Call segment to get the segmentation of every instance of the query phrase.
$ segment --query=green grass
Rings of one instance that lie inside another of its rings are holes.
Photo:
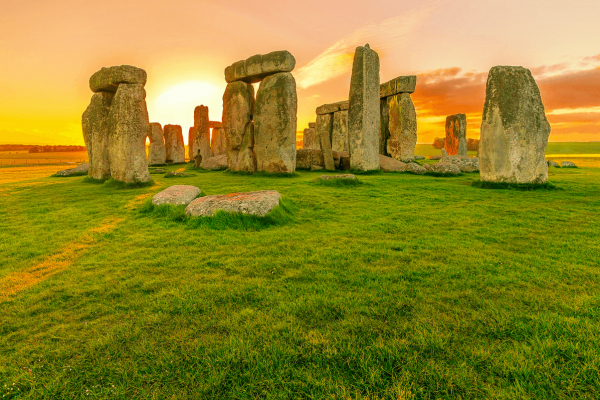
[[[234,171],[228,169],[224,170],[225,174],[233,175],[246,176],[262,177],[279,178],[295,178],[301,175],[297,172],[290,173],[284,172],[272,172],[258,171],[254,172],[244,171]]]
[[[491,182],[478,180],[473,182],[471,186],[484,189],[509,189],[529,191],[534,190],[560,190],[557,186],[550,182],[543,183],[539,184],[527,183],[528,184],[520,183],[498,182]]]
[[[82,180],[45,177],[0,183],[0,399],[108,398],[113,399],[300,399],[596,399],[600,397],[600,244],[599,235],[600,168],[550,169],[550,181],[564,190],[481,190],[472,186],[476,173],[445,180],[409,174],[361,175],[362,185],[346,190],[311,183],[323,172],[303,172],[293,179],[236,175],[219,172],[203,173],[185,180],[208,195],[267,189],[279,190],[285,201],[273,223],[231,222],[232,216],[216,216],[211,220],[181,218],[181,210],[148,210],[147,200],[174,182],[158,176],[155,186],[118,191],[108,185],[89,185]]]

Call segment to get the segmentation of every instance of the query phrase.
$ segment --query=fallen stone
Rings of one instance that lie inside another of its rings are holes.
[[[425,156],[421,155],[415,155],[414,159],[417,160],[424,160],[425,158]]]
[[[290,72],[295,68],[296,61],[292,54],[287,51],[277,51],[262,55],[256,55],[249,58],[235,63],[225,69],[225,78],[227,83],[231,83],[237,81],[243,81],[247,83],[254,83],[259,82],[268,76],[283,72]]]
[[[110,132],[109,123],[108,119],[113,98],[115,93],[103,92],[98,92],[93,95],[89,105],[82,116],[82,129],[88,155],[88,159],[90,164],[88,175],[92,178],[101,180],[110,178],[109,142]]]
[[[349,109],[349,102],[350,101],[347,100],[338,102],[334,103],[326,104],[319,106],[316,110],[316,115],[331,114],[340,111],[345,111]]]
[[[446,117],[445,134],[445,149],[450,156],[456,155],[467,156],[467,140],[466,135],[467,123],[465,114],[457,114]]]
[[[293,75],[288,72],[267,76],[261,83],[257,92],[254,119],[254,148],[257,170],[274,173],[294,173],[296,164],[297,101],[296,84]]]
[[[442,157],[440,163],[450,163],[458,166],[462,172],[479,172],[480,166],[479,159],[475,157],[471,157],[458,155],[449,156]]]
[[[337,152],[344,152],[349,150],[348,139],[348,110],[344,111],[339,111],[333,114],[332,141],[331,145],[332,151]]]
[[[414,152],[417,141],[417,120],[416,111],[412,100],[409,93],[404,93],[387,98],[389,113],[389,133],[387,141],[387,152],[391,157],[404,162],[410,162],[414,161]]]
[[[296,169],[307,170],[312,169],[313,165],[314,166],[324,167],[324,162],[322,152],[321,150],[313,149],[299,149],[295,152],[297,153],[296,160]]]
[[[149,123],[149,133],[148,135],[150,142],[148,149],[148,165],[161,165],[166,163],[166,150],[164,140],[164,136],[162,127],[160,123]]]
[[[201,168],[209,170],[222,170],[227,169],[228,165],[227,154],[220,154],[222,155],[215,156],[202,161],[200,165]]]
[[[281,196],[277,191],[269,190],[244,193],[234,193],[223,195],[208,196],[199,198],[191,202],[187,207],[185,211],[188,216],[212,216],[218,211],[265,216],[274,208],[279,205]]]
[[[366,171],[379,169],[379,146],[380,124],[380,99],[379,95],[380,89],[379,74],[380,66],[378,54],[367,45],[363,47],[357,47],[354,57],[349,97],[348,133],[350,160],[352,169]]]
[[[184,143],[182,130],[181,126],[177,125],[165,125],[164,129],[164,133],[166,153],[166,163],[171,163],[176,164],[185,162],[185,147]]]
[[[316,179],[318,180],[356,180],[357,178],[352,174],[342,174],[340,175],[323,175]]]
[[[155,168],[153,169],[149,169],[150,174],[165,174],[167,171],[165,169],[161,168]]]
[[[165,178],[187,177],[191,177],[196,176],[195,174],[185,173],[187,172],[174,171],[170,171],[165,174]]]
[[[406,168],[404,172],[412,173],[417,175],[421,175],[426,173],[427,171],[424,167],[415,162],[411,162],[406,164]]]
[[[214,157],[227,154],[227,138],[222,127],[212,127],[211,144],[210,146]]]
[[[380,165],[381,170],[385,172],[403,172],[407,169],[407,164],[396,159],[382,155],[379,155],[379,159]]]
[[[399,94],[404,93],[410,94],[414,92],[416,88],[417,76],[401,76],[380,85],[380,98],[384,98],[392,96]]]
[[[549,167],[561,168],[560,167],[560,166],[557,162],[549,160],[548,159],[547,163]]]
[[[443,162],[439,162],[434,164],[424,164],[423,167],[427,172],[431,172],[440,174],[449,175],[457,175],[461,174],[461,170],[457,165],[450,163]]]
[[[153,196],[152,204],[157,205],[167,204],[178,205],[187,205],[201,194],[201,190],[195,186],[185,185],[173,185]]]
[[[129,84],[121,83],[118,88],[112,102],[108,119],[108,125],[110,134],[109,141],[109,157],[111,177],[115,180],[126,183],[150,182],[151,178],[149,173],[145,145],[146,137],[150,129],[147,108],[145,100],[146,93],[142,84]]]
[[[561,164],[562,168],[577,168],[576,164],[570,161],[562,161]]]
[[[228,168],[233,171],[239,171],[254,172],[256,169],[256,162],[253,151],[254,141],[254,126],[252,122],[252,115],[254,108],[254,89],[252,85],[244,82],[235,82],[227,85],[223,98],[223,129],[227,138],[227,142]]]
[[[324,168],[328,170],[335,170],[335,165],[331,145],[331,136],[333,128],[333,114],[322,114],[317,116],[317,121],[316,136],[319,142],[319,148],[321,149],[324,162]]]
[[[59,177],[80,176],[88,174],[89,168],[89,163],[83,163],[74,168],[58,171],[55,175]]]
[[[104,67],[95,73],[90,77],[89,82],[90,89],[94,92],[106,91],[111,92],[116,92],[119,85],[122,84],[139,84],[143,86],[146,84],[147,78],[147,73],[143,69],[127,65],[120,65],[122,66]]]
[[[481,137],[479,145],[479,152],[482,181],[517,183],[545,183],[548,179],[548,166],[545,159],[545,152],[551,128],[546,116],[539,89],[530,71],[522,67],[497,66],[491,69],[487,80],[486,97],[481,128]]]

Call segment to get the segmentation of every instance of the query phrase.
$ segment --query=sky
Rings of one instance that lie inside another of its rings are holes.
[[[381,83],[402,75],[418,75],[417,90],[412,96],[418,114],[418,143],[431,143],[435,137],[443,137],[446,115],[467,113],[467,137],[478,138],[488,70],[495,65],[519,65],[531,69],[538,83],[552,128],[550,141],[600,141],[600,23],[600,3],[596,0],[419,0],[370,1],[284,0],[103,0],[0,0],[0,143],[83,145],[81,115],[91,100],[88,78],[103,66],[130,64],[147,70],[146,99],[151,122],[182,125],[185,134],[193,123],[193,109],[200,104],[208,105],[211,120],[221,121],[224,69],[235,61],[277,50],[289,50],[296,58],[295,76],[298,90],[298,128],[300,132],[315,120],[316,106],[347,99],[354,48],[368,43],[380,55]]]

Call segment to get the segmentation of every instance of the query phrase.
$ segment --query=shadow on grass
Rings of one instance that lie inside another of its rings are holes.
[[[280,204],[276,207],[264,217],[253,215],[221,211],[217,211],[214,216],[206,217],[193,217],[186,215],[185,211],[186,205],[180,205],[178,206],[167,204],[157,206],[152,204],[151,198],[141,207],[140,212],[142,215],[153,216],[163,220],[180,223],[184,225],[188,228],[203,228],[215,230],[237,230],[256,231],[272,227],[285,225],[293,221],[293,218],[297,208],[291,200],[281,199]]]
[[[453,177],[459,177],[464,175],[464,173],[462,171],[460,174],[444,173],[429,171],[428,171],[423,174],[423,175],[437,177],[442,177],[446,178]]]
[[[471,186],[484,189],[506,189],[526,191],[541,190],[547,190],[551,191],[556,190],[564,190],[549,182],[539,184],[535,184],[531,183],[527,184],[512,183],[502,182],[490,182],[478,180],[473,182],[472,182]]]
[[[296,172],[290,173],[283,172],[273,173],[261,171],[254,172],[242,171],[234,171],[227,169],[224,171],[226,174],[237,175],[253,176],[260,177],[287,178],[292,178],[299,177],[300,174]]]
[[[194,164],[189,164],[186,168],[186,170],[191,171],[193,171],[201,173],[218,172],[227,170],[227,167],[224,167],[216,169],[207,169],[200,167],[195,167]]]
[[[103,184],[108,180],[106,179],[98,179],[94,178],[87,176],[89,177],[84,178],[83,181],[84,183],[97,184]]]
[[[112,178],[105,181],[105,186],[109,188],[122,189],[132,189],[150,187],[155,185],[155,181],[151,179],[150,181],[144,182],[139,182],[127,183],[113,179]],[[102,180],[94,180],[95,181],[90,183],[102,183]],[[92,177],[88,179],[93,179]]]
[[[76,173],[71,173],[68,175],[63,175],[53,174],[49,177],[60,178],[67,178],[74,177],[85,176],[89,174],[86,172],[78,172]]]
[[[332,179],[320,179],[316,179],[311,182],[317,186],[340,187],[353,187],[358,186],[364,183],[357,179],[346,179],[342,178]]]
[[[384,173],[381,169],[375,170],[370,170],[366,171],[350,169],[351,170],[344,171],[344,173],[347,173],[355,175],[381,175]]]

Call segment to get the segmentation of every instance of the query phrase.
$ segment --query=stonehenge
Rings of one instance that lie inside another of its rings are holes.
[[[89,86],[94,93],[89,105],[82,116],[82,130],[88,153],[90,167],[88,174],[91,178],[104,180],[110,178],[127,183],[147,182],[151,180],[145,150],[145,140],[150,128],[146,102],[146,93],[144,87],[147,80],[146,71],[133,66],[123,65],[100,69],[90,77]]]
[[[417,124],[416,111],[410,94],[415,91],[417,78],[416,76],[401,76],[380,85],[380,108],[381,122],[379,150],[380,154],[392,157],[403,162],[410,162],[414,161],[414,151],[417,141]]]
[[[162,126],[158,123],[150,123],[148,137],[149,135],[150,144],[148,148],[148,165],[161,165],[166,163],[166,150],[164,140],[164,136]]]
[[[485,103],[483,112],[479,150],[481,180],[492,182],[543,184],[548,181],[548,166],[544,156],[551,128],[546,116],[539,89],[530,71],[524,67],[496,66],[490,70],[487,82]]]
[[[446,135],[445,138],[445,149],[450,156],[456,155],[465,156],[467,155],[467,143],[466,132],[467,126],[465,114],[455,114],[447,117],[446,121],[445,130]]]
[[[378,53],[370,49],[368,44],[363,47],[357,47],[354,57],[349,96],[348,121],[348,138],[351,169],[366,171],[379,169],[379,140],[381,119],[380,114],[380,83],[379,74],[380,66]]]
[[[182,129],[180,125],[165,125],[164,129],[164,133],[166,152],[166,163],[170,164],[174,164],[185,163],[185,147],[183,138]]]
[[[226,68],[225,77],[228,84],[223,97],[223,130],[227,138],[228,165],[230,170],[251,172],[260,171],[275,173],[294,173],[296,164],[297,97],[295,80],[291,72],[295,66],[295,58],[288,51],[278,51],[263,55],[256,55],[245,60],[239,61]],[[251,83],[261,82],[254,100],[254,89]]]

